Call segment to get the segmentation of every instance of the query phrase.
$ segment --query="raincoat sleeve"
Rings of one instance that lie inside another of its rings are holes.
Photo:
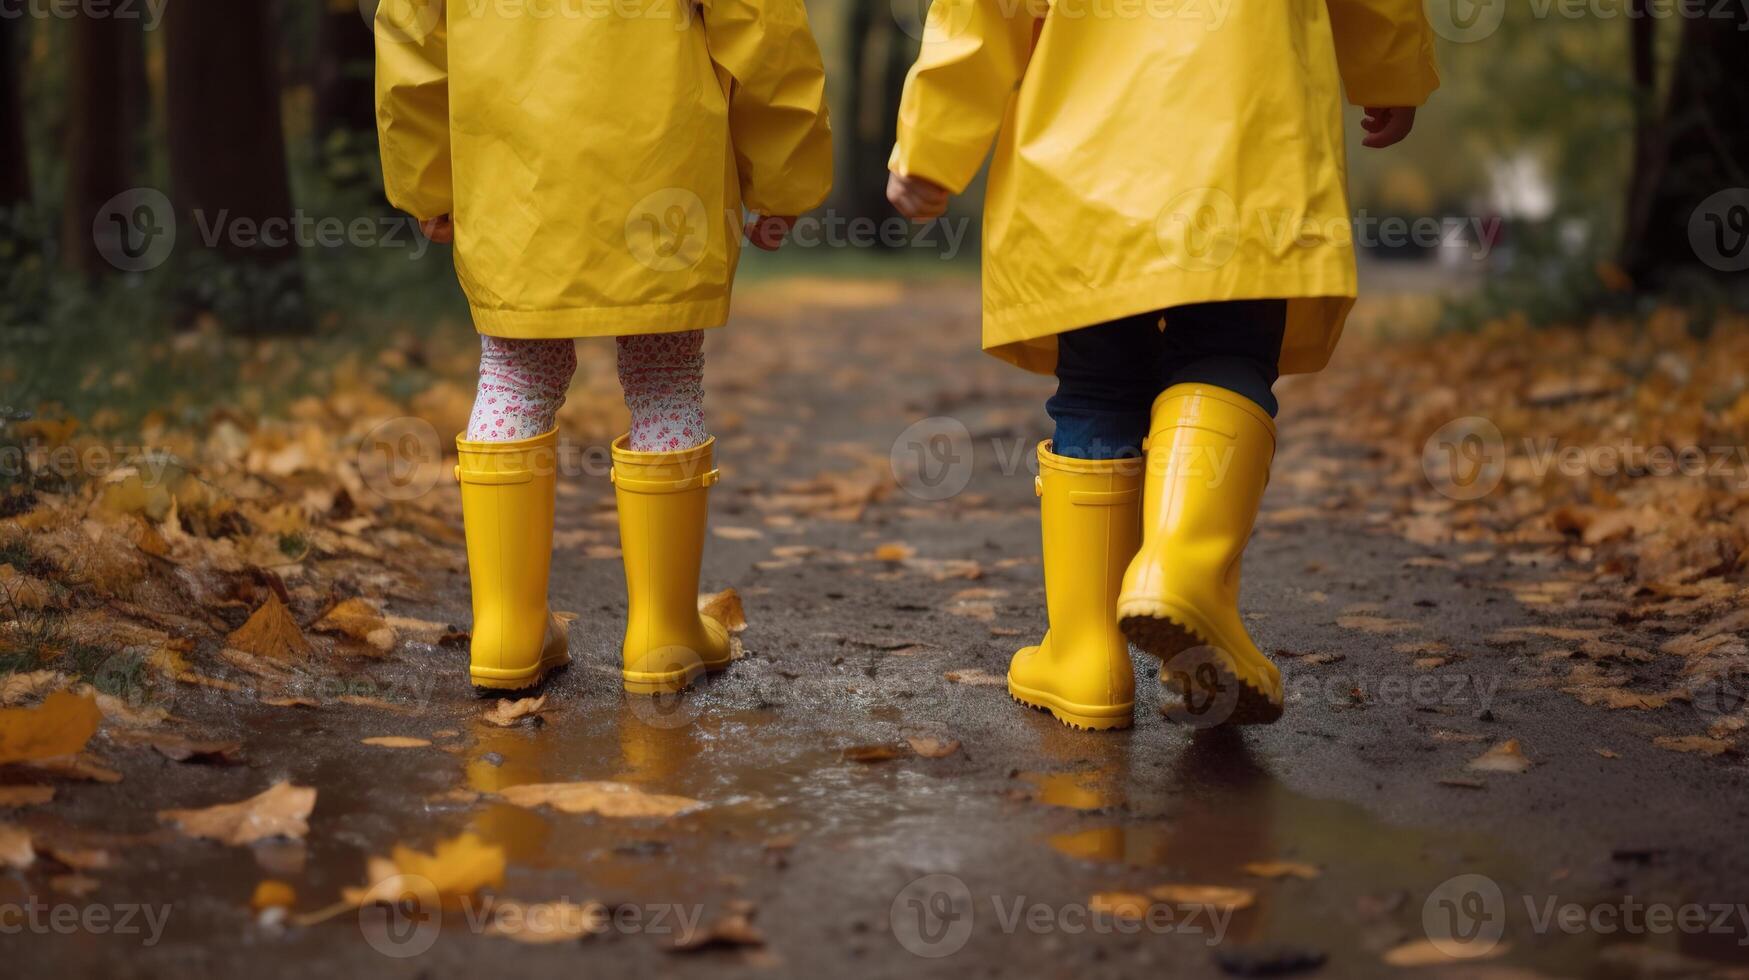
[[[706,37],[713,63],[729,77],[729,129],[739,175],[742,203],[751,210],[766,215],[795,216],[820,204],[831,190],[833,163],[824,69],[802,0],[708,0],[702,11]]]
[[[1424,12],[1423,0],[1327,0],[1335,41],[1338,63],[1347,97],[1352,104],[1368,107],[1413,107],[1423,105],[1439,83],[1434,51],[1434,34]]]
[[[442,4],[416,0],[383,0],[376,13],[376,89],[378,130],[386,196],[394,206],[422,220],[438,217],[453,211],[446,30]]]
[[[897,142],[889,161],[889,169],[900,175],[922,177],[956,194],[961,193],[982,165],[1032,53],[1037,18],[1035,5],[1022,0],[933,0],[928,12],[924,42],[919,56],[908,75],[900,104]]]

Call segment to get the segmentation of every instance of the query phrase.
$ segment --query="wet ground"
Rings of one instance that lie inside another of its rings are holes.
[[[871,284],[744,299],[734,331],[712,339],[711,357],[752,359],[712,394],[725,480],[713,499],[713,537],[704,588],[737,587],[748,609],[744,659],[682,699],[630,700],[618,690],[616,661],[624,608],[619,561],[570,546],[555,559],[554,607],[575,612],[572,668],[550,685],[546,723],[502,729],[481,722],[460,648],[412,647],[352,680],[390,708],[334,703],[288,710],[222,697],[182,697],[175,713],[244,744],[247,766],[183,766],[145,752],[114,786],[81,786],[29,814],[32,826],[121,856],[102,876],[105,905],[169,906],[161,936],[44,928],[0,936],[12,975],[219,976],[701,975],[1214,976],[1296,966],[1326,977],[1396,975],[1386,953],[1450,932],[1475,961],[1403,969],[1424,976],[1749,976],[1749,775],[1740,756],[1690,756],[1652,746],[1691,706],[1635,713],[1584,706],[1547,684],[1532,651],[1487,639],[1504,628],[1541,622],[1503,587],[1528,571],[1501,560],[1445,568],[1361,518],[1271,520],[1308,504],[1290,470],[1360,452],[1330,440],[1328,421],[1294,415],[1293,382],[1283,387],[1283,458],[1247,561],[1244,605],[1261,646],[1281,652],[1291,697],[1281,724],[1240,734],[1190,731],[1160,717],[1153,664],[1138,659],[1137,726],[1123,733],[1076,733],[1010,701],[999,682],[1010,653],[1044,628],[1029,447],[1044,433],[1046,382],[978,355],[973,297],[961,287],[901,296]],[[467,910],[448,912],[434,936],[351,915],[308,928],[258,921],[248,896],[263,877],[293,883],[307,911],[363,880],[366,857],[473,831],[508,851],[507,898],[606,902],[617,914],[602,936],[536,947],[484,936]],[[155,811],[242,799],[283,777],[320,790],[307,841],[246,849],[188,840],[162,830]],[[512,784],[610,778],[709,804],[669,820],[612,820],[518,808],[491,796]],[[1087,911],[1095,896],[1177,884],[1248,889],[1251,902],[1163,903],[1141,921]],[[681,953],[668,949],[689,924],[748,909],[764,944]],[[561,533],[609,527],[605,479],[574,480],[561,497]],[[436,602],[400,604],[404,614],[465,624],[465,578],[454,568],[433,570]],[[1471,772],[1465,763],[1504,739],[1517,739],[1533,764],[1525,773]],[[953,754],[857,761],[859,746],[902,746],[911,738],[959,742]],[[1407,636],[1384,636],[1337,625],[1344,614],[1411,622]],[[1414,666],[1404,640],[1441,641],[1458,653],[1441,666]],[[431,739],[432,747],[394,750],[360,744],[380,734]],[[0,903],[23,903],[35,890],[19,877],[0,878]],[[1634,907],[1689,915],[1687,927],[1647,925]],[[908,562],[875,557],[890,542],[915,550]]]

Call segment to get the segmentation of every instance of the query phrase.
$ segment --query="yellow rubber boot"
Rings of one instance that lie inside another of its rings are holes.
[[[457,478],[460,482],[473,608],[470,660],[471,683],[480,688],[515,690],[537,686],[549,671],[569,663],[567,631],[550,612],[547,599],[553,542],[557,430],[532,439],[503,443],[480,443],[458,438]]]
[[[1081,460],[1054,455],[1047,441],[1038,448],[1043,556],[1049,629],[1040,645],[1022,649],[1013,657],[1008,674],[1008,691],[1020,703],[1047,710],[1064,724],[1087,729],[1127,728],[1133,721],[1134,681],[1127,641],[1118,629],[1115,610],[1120,581],[1139,544],[1142,465],[1140,460]]]
[[[612,446],[613,470],[628,595],[628,621],[623,650],[625,691],[635,694],[673,693],[688,687],[702,672],[725,669],[730,661],[728,633],[722,624],[698,611],[698,590],[707,519],[708,490],[720,477],[713,465],[714,439],[692,449],[667,454],[629,451],[624,435]]]
[[[1251,640],[1238,612],[1241,559],[1258,512],[1275,446],[1275,423],[1262,408],[1232,391],[1205,384],[1179,384],[1168,389],[1155,400],[1148,444],[1142,524],[1144,540],[1124,578],[1117,611],[1123,633],[1138,647],[1163,659],[1162,682],[1183,700],[1166,711],[1176,720],[1200,726],[1271,723],[1282,714],[1282,685],[1279,671]]]

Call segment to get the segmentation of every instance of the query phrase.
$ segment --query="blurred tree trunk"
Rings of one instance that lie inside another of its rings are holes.
[[[846,218],[882,221],[894,215],[885,195],[887,162],[896,138],[897,113],[906,73],[916,53],[913,40],[902,31],[889,4],[875,0],[854,0],[848,16],[846,74],[850,82],[849,144],[839,206]]]
[[[214,312],[231,328],[242,332],[287,332],[308,330],[311,324],[305,304],[283,132],[270,0],[176,0],[164,9],[168,134],[174,202],[177,217],[178,317],[184,319],[201,312]]]
[[[329,0],[319,15],[314,66],[314,132],[317,154],[329,179],[338,184],[347,185],[362,183],[376,167],[374,96],[374,32],[361,16],[357,0]]]
[[[1739,6],[1683,20],[1683,33],[1667,98],[1661,112],[1656,112],[1651,93],[1655,71],[1650,18],[1629,18],[1636,89],[1643,98],[1633,174],[1628,192],[1621,265],[1640,291],[1658,291],[1686,278],[1734,275],[1741,281],[1739,261],[1749,247],[1749,188],[1749,74],[1749,12]],[[1718,196],[1734,187],[1737,195]]]
[[[92,278],[117,271],[114,236],[108,227],[97,227],[106,205],[137,186],[141,93],[146,87],[142,33],[138,19],[107,16],[76,16],[70,21],[67,72],[67,118],[62,158],[67,172],[60,235],[62,265],[69,270]]]
[[[28,133],[25,119],[22,64],[26,56],[31,23],[23,18],[0,17],[0,329],[36,322],[44,309],[47,292],[43,232],[35,213],[30,175]]]
[[[20,18],[0,17],[0,208],[10,209],[28,204],[31,198],[30,173],[24,114],[22,61],[24,57],[27,22]]]

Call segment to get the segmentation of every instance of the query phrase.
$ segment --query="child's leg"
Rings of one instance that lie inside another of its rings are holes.
[[[533,438],[554,430],[557,413],[563,403],[577,363],[574,342],[568,339],[554,340],[512,339],[483,335],[479,385],[465,437],[472,442],[510,442]]]
[[[1278,364],[1285,325],[1286,301],[1277,299],[1216,302],[1179,306],[1166,311],[1164,379],[1160,389],[1179,384],[1202,382],[1234,392],[1263,408],[1273,418],[1279,407],[1271,388],[1279,376]]]
[[[726,670],[732,658],[726,625],[698,610],[698,599],[710,487],[717,482],[713,441],[705,431],[702,404],[702,330],[678,333],[628,336],[618,338],[618,372],[632,418],[630,433],[613,446],[613,472],[628,600],[622,674],[625,690],[632,694],[665,694],[687,688],[702,672]]]
[[[703,330],[674,333],[623,336],[618,338],[618,374],[632,418],[629,449],[636,452],[672,452],[703,445],[709,437],[705,428],[703,409]]]
[[[1148,429],[1150,404],[1163,387],[1160,362],[1162,345],[1157,312],[1091,326],[1059,335],[1058,391],[1045,405],[1055,424],[1052,452],[1060,456],[1079,459],[1110,459],[1139,456]]]

